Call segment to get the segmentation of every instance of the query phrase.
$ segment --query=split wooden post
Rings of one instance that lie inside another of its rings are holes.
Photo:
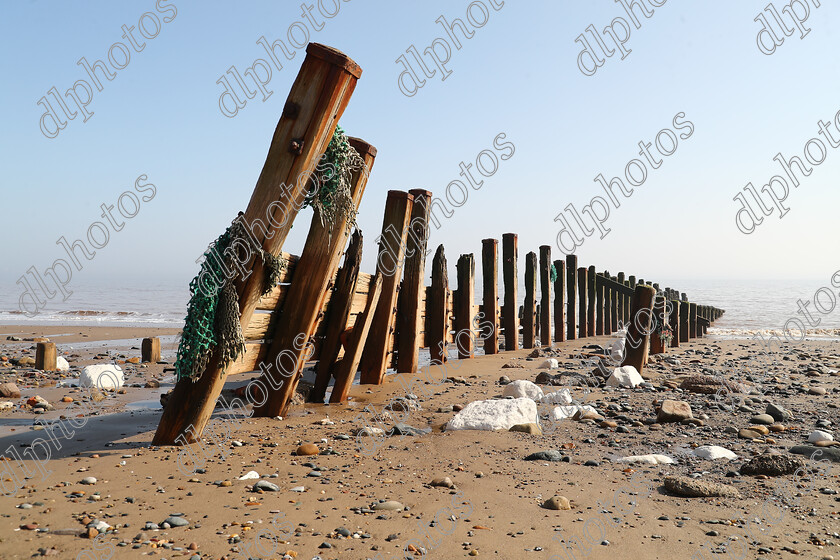
[[[383,277],[382,291],[361,359],[361,384],[381,384],[389,363],[396,320],[397,304],[401,272],[404,261],[409,220],[413,210],[413,196],[407,192],[392,190],[388,192],[385,206],[382,231],[379,241],[379,249],[377,261],[377,274]],[[388,237],[392,238],[389,246]]]
[[[566,275],[565,264],[563,260],[554,260],[556,275],[555,285],[554,318],[555,327],[554,338],[555,342],[562,342],[566,340],[565,333],[565,277]]]
[[[344,259],[344,263],[337,273],[333,295],[326,313],[326,326],[318,360],[315,370],[316,376],[314,385],[310,391],[308,397],[308,402],[323,403],[328,386],[342,345],[341,338],[347,327],[347,323],[350,316],[362,259],[363,238],[360,231],[356,230],[352,235]]]
[[[397,348],[397,359],[396,368],[397,372],[413,373],[418,371],[419,348],[423,346],[421,327],[422,298],[424,294],[425,265],[429,230],[428,219],[432,196],[430,191],[422,189],[413,189],[408,192],[414,197],[410,222],[408,229],[406,256],[404,267],[403,283],[400,292],[401,309],[398,315],[398,329],[400,333]]]
[[[543,347],[550,347],[552,342],[551,332],[551,248],[548,244],[540,247],[539,265],[540,277],[541,301],[539,319],[540,342]]]
[[[671,308],[669,322],[672,332],[672,336],[670,344],[671,348],[679,348],[680,338],[680,303],[676,300],[670,300]]]
[[[317,162],[326,150],[336,125],[348,103],[361,72],[357,64],[338,50],[311,42],[306,49],[307,55],[293,84],[274,134],[265,163],[243,218],[263,250],[273,255],[279,255],[300,207]],[[168,405],[164,410],[152,445],[173,445],[177,443],[193,443],[199,438],[212,413],[225,382],[225,374],[216,351],[198,381],[183,379],[177,382]],[[239,301],[240,325],[248,326],[263,291],[264,267],[261,259],[255,256],[250,264],[251,273],[246,279],[236,278],[234,282]]]
[[[335,381],[330,398],[330,403],[336,403],[345,402],[354,378],[359,366],[364,348],[381,293],[383,282],[382,276],[377,274],[371,282],[365,309],[358,317],[346,344],[344,357],[337,364],[334,375]]]
[[[537,257],[534,252],[530,252],[526,255],[525,282],[525,291],[524,308],[522,320],[523,348],[527,349],[535,347],[536,318],[535,311],[536,303],[535,299],[537,266]]]
[[[447,264],[443,244],[437,247],[432,266],[431,286],[427,292],[426,315],[426,343],[429,348],[431,361],[441,364],[447,361],[448,357],[446,350],[446,344],[449,332],[449,288]]]
[[[475,297],[474,289],[475,261],[473,254],[462,254],[456,264],[457,278],[457,292],[454,303],[454,325],[455,335],[454,339],[460,359],[472,358],[474,353],[473,343],[474,337],[474,319],[473,304]]]
[[[578,338],[585,338],[588,332],[587,325],[587,318],[588,314],[587,309],[587,288],[588,284],[587,273],[587,268],[581,266],[578,270],[578,294],[579,304],[578,315],[579,319],[578,330]]]
[[[517,350],[519,346],[518,341],[519,324],[518,311],[518,272],[517,268],[518,254],[518,235],[513,233],[506,233],[502,235],[503,251],[503,278],[505,291],[504,296],[504,304],[502,318],[504,326],[505,350]]]
[[[697,337],[697,305],[693,302],[689,302],[689,337],[693,339]]]
[[[51,342],[38,342],[36,348],[35,369],[46,371],[57,371],[57,353],[55,343]]]
[[[499,324],[498,301],[498,239],[483,239],[482,244],[483,307],[484,321],[491,321],[494,326],[492,331],[484,340],[484,352],[489,355],[499,353]]]
[[[257,417],[287,416],[287,408],[302,375],[302,369],[314,350],[312,340],[341,257],[349,236],[349,230],[346,218],[336,218],[333,223],[324,224],[317,210],[312,217],[309,232],[302,252],[295,267],[294,281],[289,286],[283,307],[279,311],[275,329],[270,335],[272,339],[264,359],[266,363],[276,365],[275,373],[271,373],[271,368],[264,369],[257,384],[260,391],[269,393],[264,403],[255,403],[253,414]],[[359,207],[370,173],[357,170],[351,173],[350,192],[354,211]],[[360,154],[366,170],[372,169],[376,153],[375,147],[352,137],[349,144]]]
[[[604,326],[605,294],[605,288],[602,283],[600,285],[596,283],[596,335],[601,336],[605,334]]]
[[[690,338],[690,329],[689,325],[690,317],[690,307],[688,301],[679,301],[679,316],[680,320],[679,335],[679,342],[688,342]]]
[[[628,328],[625,347],[626,351],[622,366],[632,365],[641,374],[647,361],[649,349],[653,301],[655,291],[651,286],[639,285],[635,287],[631,308],[631,317]]]
[[[626,303],[627,297],[623,294],[618,294],[618,299],[617,320],[622,323],[626,323],[625,316],[626,307]],[[625,284],[625,273],[620,271],[617,275],[617,281],[621,284]]]
[[[656,295],[654,301],[653,313],[654,317],[654,330],[657,331],[656,327],[660,327],[667,323],[668,318],[664,316],[665,310],[665,298],[661,295]],[[660,354],[666,352],[666,346],[660,336],[660,332],[653,332],[650,347],[650,355]]]
[[[568,340],[576,340],[576,308],[577,302],[576,298],[577,286],[577,259],[576,255],[566,255],[566,267],[567,275],[566,279],[567,297],[567,336]]]
[[[588,267],[587,276],[587,336],[595,336],[596,328],[596,269],[594,265]]]
[[[161,348],[160,339],[157,337],[149,337],[143,339],[141,345],[141,362],[145,362],[156,363],[161,361]]]

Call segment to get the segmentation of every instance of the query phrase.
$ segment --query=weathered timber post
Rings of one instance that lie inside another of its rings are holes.
[[[684,301],[679,301],[679,316],[680,320],[679,335],[679,342],[688,342],[690,338],[690,330],[689,326],[690,316],[690,307],[688,302]]]
[[[548,245],[542,245],[540,249],[539,265],[540,275],[541,303],[540,307],[539,322],[540,339],[542,347],[550,347],[552,342],[551,333],[551,247]]]
[[[160,339],[157,337],[149,337],[143,339],[141,345],[141,362],[146,362],[155,363],[161,360],[161,348]]]
[[[651,330],[653,301],[655,290],[651,287],[643,285],[637,285],[634,292],[631,308],[631,316],[626,337],[626,352],[622,366],[630,365],[636,368],[641,374],[648,357]]]
[[[447,264],[442,243],[437,249],[433,261],[432,267],[431,286],[427,292],[426,313],[426,343],[429,348],[431,361],[441,364],[447,361],[448,357],[445,349],[449,331],[449,288]]]
[[[653,313],[654,317],[654,330],[663,325],[667,324],[668,318],[664,316],[665,312],[665,298],[661,295],[656,295],[654,301]],[[665,353],[666,347],[658,332],[653,332],[650,347],[650,355]]]
[[[36,348],[35,369],[46,371],[57,371],[57,353],[55,343],[51,342],[38,342]]]
[[[626,302],[627,298],[625,294],[619,293],[618,296],[617,322],[626,323],[625,315],[626,309]],[[625,273],[620,271],[617,275],[617,282],[623,285],[625,284]]]
[[[308,402],[323,403],[332,373],[341,349],[341,337],[347,328],[347,323],[350,316],[361,264],[363,241],[362,233],[357,229],[353,234],[345,254],[344,263],[336,275],[334,293],[326,310],[324,339],[322,343],[319,358],[315,368],[316,376],[314,385],[310,391],[308,397]]]
[[[567,334],[568,340],[576,340],[576,320],[575,316],[576,310],[577,274],[577,259],[576,255],[566,255],[566,267],[567,275],[566,279],[567,295]]]
[[[398,322],[400,335],[397,347],[397,372],[413,373],[418,371],[419,348],[423,346],[421,327],[422,298],[424,290],[425,266],[429,228],[428,221],[432,195],[431,191],[420,189],[413,189],[408,192],[414,197],[410,224],[408,228],[408,236],[402,288],[400,292],[402,307],[398,315]]]
[[[697,337],[697,307],[696,303],[689,302],[689,337],[693,339]]]
[[[359,316],[351,332],[345,348],[344,358],[338,362],[334,373],[335,381],[330,398],[330,403],[336,403],[345,402],[355,374],[359,367],[365,343],[381,293],[383,277],[378,274],[371,280],[368,297],[364,311]]]
[[[540,340],[540,332],[541,322],[540,315],[540,304],[536,302],[535,309],[535,346],[537,340]]]
[[[612,303],[610,311],[610,315],[611,331],[615,333],[618,329],[618,313],[619,301],[622,297],[621,293],[614,289],[613,290]],[[610,277],[614,282],[618,282],[616,277]]]
[[[672,336],[670,344],[671,348],[679,348],[680,338],[680,304],[677,300],[671,299],[671,310],[669,320],[669,324],[672,331]],[[673,290],[670,294],[674,295]]]
[[[537,255],[533,252],[529,252],[526,256],[525,281],[525,291],[524,308],[522,320],[523,342],[523,348],[534,348],[536,338],[535,333],[536,329],[535,302],[537,265]]]
[[[579,304],[578,315],[579,319],[578,330],[578,338],[585,338],[588,332],[587,325],[587,287],[588,283],[587,272],[587,268],[581,266],[578,270],[578,296]]]
[[[263,250],[275,256],[279,254],[304,198],[317,161],[324,153],[361,73],[361,68],[344,53],[321,44],[311,43],[306,48],[307,55],[293,84],[271,142],[266,160],[243,218]],[[183,379],[177,382],[168,405],[164,410],[153,441],[153,445],[175,445],[180,437],[186,443],[194,443],[200,436],[212,413],[225,381],[224,369],[219,362],[219,352],[215,352],[198,381]],[[233,282],[239,299],[240,323],[244,327],[248,325],[263,291],[265,268],[261,258],[254,257],[250,266],[251,274],[245,279],[237,277]]]
[[[413,196],[406,192],[393,190],[388,192],[385,207],[377,261],[377,274],[383,277],[382,291],[361,359],[361,375],[360,380],[362,384],[381,384],[389,363],[396,318],[397,303],[401,272],[404,263],[409,220],[413,210]],[[385,240],[391,236],[391,245]]]
[[[342,254],[350,233],[346,217],[336,217],[333,223],[324,224],[317,210],[312,217],[307,239],[296,266],[294,278],[289,287],[274,330],[270,335],[272,340],[265,358],[266,363],[276,365],[275,373],[271,373],[271,368],[264,369],[259,381],[263,384],[259,390],[269,392],[266,401],[261,405],[255,402],[254,415],[267,417],[286,416],[288,405],[302,375],[302,369],[314,350],[312,340]],[[361,201],[376,154],[374,147],[358,139],[350,138],[350,144],[360,154],[365,168],[351,172],[350,187],[353,209],[357,209]]]
[[[629,322],[631,302],[631,296],[626,294],[622,294],[622,299],[624,306],[624,312],[622,316],[622,321],[626,328],[627,323]],[[635,289],[631,285],[629,280],[624,280],[623,285],[631,289]]]
[[[554,288],[555,297],[554,304],[554,322],[555,326],[554,339],[557,343],[565,341],[565,292],[565,279],[566,273],[565,268],[565,264],[563,260],[555,260],[554,263],[556,274],[556,278]]]
[[[489,355],[499,353],[499,324],[498,301],[498,239],[483,239],[482,244],[483,307],[485,316],[483,321],[489,321],[494,325],[493,330],[484,341],[484,352]]]
[[[596,284],[596,335],[601,336],[605,334],[604,325],[604,320],[605,288],[603,284]],[[601,276],[599,273],[595,276]]]
[[[455,326],[455,342],[458,352],[458,357],[462,359],[473,357],[474,349],[474,319],[473,304],[475,297],[474,287],[475,261],[473,254],[462,254],[456,264],[457,278],[457,292],[454,303]]]
[[[586,336],[595,336],[596,330],[596,267],[593,265],[588,268],[587,275],[587,322]]]
[[[505,338],[505,350],[517,350],[519,346],[518,341],[519,324],[517,295],[518,291],[518,272],[517,268],[518,254],[518,235],[513,233],[506,233],[502,235],[503,249],[503,278],[505,290],[504,298],[503,319]]]
[[[606,286],[605,292],[604,315],[604,335],[611,335],[613,331],[611,319],[611,314],[614,290]],[[608,279],[611,278],[608,271],[604,271],[603,276]]]

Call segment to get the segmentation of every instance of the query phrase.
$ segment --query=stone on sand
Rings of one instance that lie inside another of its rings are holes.
[[[639,463],[656,465],[659,464],[673,464],[674,460],[666,455],[658,454],[648,454],[644,455],[629,456],[620,459],[616,462],[625,463]]]
[[[319,454],[319,449],[317,445],[310,443],[305,443],[296,448],[296,455],[300,456],[315,455]]]
[[[523,424],[518,424],[513,426],[508,430],[511,432],[518,432],[527,433],[533,435],[542,435],[542,429],[540,425],[536,423],[527,423]]]
[[[95,387],[100,389],[111,388],[118,388],[123,386],[125,381],[122,369],[117,364],[100,364],[87,366],[82,371],[79,380],[80,387]]]
[[[754,457],[739,469],[740,473],[744,475],[754,475],[777,476],[791,474],[804,465],[803,461],[797,457],[791,457],[786,455],[772,454],[765,454]]]
[[[693,478],[684,476],[665,477],[664,486],[667,491],[680,496],[689,497],[718,497],[741,498],[740,492],[735,488],[731,486]]]
[[[823,441],[834,441],[832,434],[821,430],[815,430],[808,436],[808,443],[817,443]]]
[[[693,417],[692,411],[688,402],[666,399],[661,404],[657,412],[657,423],[681,422],[683,420]]]
[[[701,446],[693,450],[694,455],[702,459],[711,460],[723,459],[734,460],[738,458],[735,453],[720,446],[708,445],[706,446]]]
[[[497,430],[509,430],[513,425],[531,423],[538,423],[538,417],[536,403],[531,399],[527,398],[499,399],[476,401],[470,403],[460,411],[446,425],[446,430],[463,430],[467,429],[492,431]]]
[[[511,396],[515,398],[528,398],[539,402],[543,397],[543,392],[541,388],[533,382],[526,380],[516,380],[505,386],[503,390],[503,396]]]
[[[623,367],[615,368],[613,372],[607,380],[605,385],[612,387],[634,388],[644,382],[644,380],[634,366],[624,366]]]
[[[543,508],[553,510],[571,510],[571,506],[569,501],[567,497],[561,496],[555,496],[545,501],[542,505]]]

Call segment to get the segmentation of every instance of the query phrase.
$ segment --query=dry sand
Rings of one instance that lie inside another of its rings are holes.
[[[353,386],[349,405],[296,404],[284,420],[240,417],[239,425],[217,445],[206,439],[204,470],[178,469],[179,448],[149,447],[161,412],[128,404],[154,400],[171,386],[170,364],[122,365],[128,374],[124,394],[108,395],[83,422],[76,405],[59,402],[62,397],[86,399],[78,388],[52,386],[59,375],[38,373],[28,367],[0,366],[0,382],[16,382],[23,393],[16,406],[37,393],[57,408],[41,416],[23,408],[0,412],[0,450],[22,450],[47,430],[33,428],[33,422],[74,418],[81,426],[66,440],[58,430],[45,477],[31,461],[0,463],[1,467],[32,471],[16,492],[0,497],[0,558],[28,558],[42,554],[63,558],[131,558],[267,558],[332,559],[403,558],[406,545],[424,546],[426,557],[530,559],[712,558],[711,549],[730,542],[732,558],[840,557],[840,515],[838,467],[827,473],[763,478],[734,474],[751,456],[773,450],[786,455],[790,446],[803,443],[821,419],[830,433],[839,420],[837,378],[829,370],[840,368],[834,341],[791,345],[762,364],[747,360],[757,349],[744,341],[703,338],[654,359],[646,371],[652,386],[634,389],[572,388],[573,396],[594,406],[618,427],[591,421],[562,420],[551,434],[440,430],[455,413],[437,411],[502,394],[501,376],[534,381],[544,358],[529,359],[525,350],[459,361],[448,372],[456,380],[417,389],[421,410],[394,413],[416,428],[432,427],[431,434],[388,438],[371,456],[360,451],[355,438],[341,439],[366,424],[357,416],[367,404],[378,413],[392,397],[406,394],[399,382],[376,387]],[[49,336],[76,366],[139,357],[139,340],[145,336],[172,336],[175,330],[0,326],[0,354],[14,359],[34,355],[34,343],[5,341],[6,336]],[[727,410],[716,406],[713,396],[675,390],[683,376],[702,373],[709,367],[764,391]],[[662,487],[666,476],[699,474],[702,480],[727,484],[739,490],[741,498],[689,498],[672,495]],[[749,441],[725,430],[745,428],[771,401],[793,412],[784,431]],[[687,400],[703,425],[649,424],[655,416],[653,400]],[[560,368],[549,373],[581,373],[592,369],[573,357],[585,345],[610,342],[608,337],[556,344]],[[795,507],[783,506],[784,517],[771,523],[780,510],[761,507],[782,479],[796,485]],[[719,445],[737,453],[738,460],[702,460],[687,454],[696,445]],[[671,454],[676,464],[632,465],[613,462],[615,458],[644,453]],[[527,454],[550,449],[560,449],[569,462],[524,461]],[[90,346],[66,352],[66,347],[93,340],[116,341],[120,349],[99,360],[94,356],[116,346]],[[253,492],[254,480],[237,480],[252,469],[280,491]],[[114,527],[96,541],[81,535],[93,519]],[[190,526],[144,530],[147,523],[160,524],[175,513],[186,519]],[[553,495],[569,498],[572,510],[549,510],[540,506]],[[301,443],[313,443],[336,454],[294,456]],[[407,510],[365,512],[381,500],[398,500]],[[428,485],[439,477],[450,477],[456,489]],[[164,344],[164,359],[173,360],[174,342]],[[242,385],[253,373],[231,378],[229,386]],[[15,484],[7,470],[1,476],[8,490]],[[346,539],[335,532],[341,527],[356,535]],[[159,389],[143,388],[147,380],[162,383]],[[90,475],[98,480],[90,486],[79,482]],[[814,387],[826,389],[825,395],[808,394]]]

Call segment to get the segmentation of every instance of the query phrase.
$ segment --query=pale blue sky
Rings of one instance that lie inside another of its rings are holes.
[[[570,202],[579,209],[602,190],[593,180],[599,172],[611,179],[639,154],[638,141],[650,141],[682,111],[696,130],[618,209],[612,207],[607,238],[589,237],[577,251],[581,263],[653,279],[807,277],[825,281],[840,267],[830,252],[838,235],[840,151],[829,148],[828,158],[787,197],[790,212],[781,221],[776,211],[749,237],[735,229],[736,195],[751,180],[758,188],[781,171],[773,155],[801,156],[805,141],[817,135],[817,120],[832,121],[840,108],[836,33],[840,6],[825,1],[811,11],[806,38],[788,37],[771,57],[760,53],[755,42],[760,26],[753,21],[768,1],[667,2],[630,34],[627,58],[612,57],[590,78],[578,71],[576,38],[590,23],[601,29],[625,10],[613,0],[534,2],[509,0],[451,56],[448,79],[435,75],[410,99],[397,90],[398,58],[412,43],[421,51],[445,33],[436,18],[464,18],[469,1],[349,1],[310,38],[345,51],[364,71],[340,125],[379,149],[358,220],[366,237],[365,271],[374,271],[374,239],[380,230],[386,190],[426,188],[441,196],[450,180],[459,179],[459,162],[472,162],[503,131],[516,152],[431,236],[431,247],[444,242],[451,266],[461,253],[481,251],[480,239],[514,231],[520,235],[520,270],[524,270],[524,253],[555,242],[558,224],[552,220]],[[33,265],[42,270],[64,254],[55,240],[82,238],[93,221],[101,220],[100,203],[114,204],[142,173],[158,188],[155,196],[75,275],[70,285],[123,282],[133,278],[187,283],[197,272],[196,258],[248,202],[289,89],[305,54],[301,49],[267,85],[275,93],[264,103],[258,95],[232,119],[219,113],[219,78],[233,64],[242,72],[266,53],[256,40],[285,38],[290,25],[302,20],[300,2],[203,2],[173,0],[178,13],[121,71],[94,94],[87,123],[77,116],[52,140],[40,133],[38,100],[54,85],[62,93],[87,74],[75,61],[105,59],[111,45],[146,12],[155,12],[154,0],[123,2],[6,2],[1,6],[3,132],[0,142],[2,192],[0,292],[18,294],[15,280]],[[312,211],[302,212],[284,249],[299,254]]]

